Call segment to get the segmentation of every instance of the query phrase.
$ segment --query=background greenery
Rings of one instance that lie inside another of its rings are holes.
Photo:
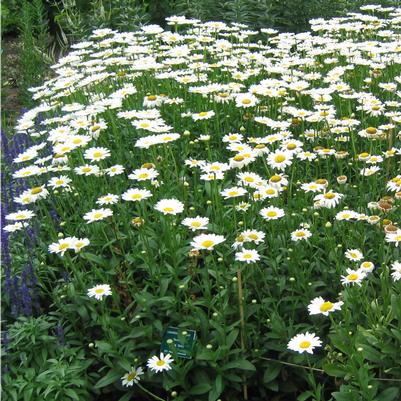
[[[28,107],[32,105],[31,95],[27,88],[40,84],[48,72],[48,68],[59,56],[67,51],[70,45],[86,37],[93,29],[105,27],[127,31],[148,23],[165,25],[165,17],[173,15],[182,15],[203,20],[218,20],[248,24],[251,29],[272,27],[281,31],[299,32],[309,29],[309,20],[315,18],[328,18],[343,15],[347,12],[357,10],[361,5],[372,4],[371,0],[217,0],[3,0],[1,4],[1,21],[2,49],[7,45],[7,38],[18,36],[18,61],[5,68],[8,56],[3,54],[2,69],[3,73],[2,94],[2,104],[9,104],[7,96],[14,91],[18,101],[6,110],[16,112],[21,106]],[[382,0],[378,3],[384,6],[393,6],[399,4],[399,0]]]

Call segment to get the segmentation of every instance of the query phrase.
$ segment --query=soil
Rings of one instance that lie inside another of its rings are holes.
[[[4,36],[2,39],[1,60],[1,85],[2,121],[11,122],[20,111],[22,107],[19,97],[18,78],[20,73],[19,68],[19,62],[21,50],[21,42],[17,35],[13,34]]]

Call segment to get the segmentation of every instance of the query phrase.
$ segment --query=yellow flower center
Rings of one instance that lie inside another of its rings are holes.
[[[283,155],[277,155],[274,160],[276,163],[280,163],[284,161],[287,158]]]
[[[266,194],[271,195],[275,194],[275,190],[271,188],[272,189],[267,189],[265,192]]]
[[[333,307],[333,303],[331,303],[330,301],[326,301],[328,302],[324,302],[319,308],[321,312],[326,312],[332,309]]]
[[[297,237],[304,237],[305,235],[305,233],[301,231],[300,232],[296,232],[295,235]]]
[[[95,152],[93,155],[93,157],[98,158],[104,155],[102,154],[104,153],[97,151],[99,152]]]
[[[94,291],[98,294],[102,294],[104,291],[104,289],[100,288],[98,289],[97,289]]]
[[[236,191],[231,191],[227,194],[230,196],[234,196],[238,195],[238,192]]]
[[[90,172],[91,171],[91,167],[86,167],[82,168],[82,171],[86,173],[86,172]]]
[[[135,378],[137,376],[135,372],[132,372],[128,374],[127,377],[127,381],[133,381]]]
[[[131,199],[135,200],[143,198],[142,197],[142,195],[140,194],[133,194],[131,197]]]
[[[207,112],[200,112],[198,115],[201,117],[203,117],[207,116]]]
[[[154,101],[158,98],[154,95],[151,95],[147,97],[147,100],[152,101]]]
[[[59,250],[63,250],[68,248],[70,246],[66,243],[59,245]]]
[[[275,211],[269,211],[268,213],[267,211],[267,216],[269,217],[273,217],[277,216],[277,212]]]
[[[56,183],[56,185],[60,185],[64,184],[64,181],[62,180],[58,180],[54,183]]]
[[[191,226],[197,228],[201,226],[201,222],[197,221],[195,221],[191,223]]]
[[[149,174],[147,173],[143,173],[139,174],[139,176],[140,179],[144,179],[148,178]]]
[[[291,143],[287,145],[287,149],[289,150],[293,150],[297,147],[296,144],[293,144]]]
[[[235,155],[237,156],[234,156],[233,160],[236,161],[243,161],[244,159],[244,157],[240,155]]]
[[[248,253],[244,254],[243,253],[243,258],[246,259],[250,259],[252,256],[252,254]]]
[[[331,200],[329,199],[334,199],[336,195],[334,193],[328,192],[330,193],[326,193],[324,196],[325,198]]]
[[[372,127],[368,127],[366,130],[367,133],[371,135],[372,135],[376,134],[377,130],[376,128]]]
[[[358,275],[355,273],[351,273],[353,274],[349,274],[347,277],[348,280],[350,281],[354,281],[358,279]]]
[[[43,191],[42,187],[35,187],[31,189],[31,194],[33,195],[41,193]]]
[[[210,247],[215,243],[211,240],[206,240],[202,242],[201,245],[206,248]]]
[[[169,141],[172,140],[172,137],[168,136],[167,136],[163,137],[164,142],[165,141]]]
[[[257,240],[258,239],[258,235],[256,234],[249,234],[249,238],[252,240]]]
[[[272,176],[270,180],[273,182],[279,182],[281,181],[281,177],[277,175],[273,175],[275,176]]]
[[[91,131],[93,132],[99,130],[101,128],[100,125],[93,125],[95,126],[91,127]]]
[[[242,102],[242,104],[250,104],[251,102],[251,100],[249,99],[243,99]]]
[[[310,347],[311,346],[311,342],[309,341],[302,341],[299,345],[300,348],[305,349]]]
[[[243,179],[247,182],[254,182],[254,178],[252,177],[246,177]]]
[[[157,366],[164,366],[165,365],[165,361],[163,360],[158,360],[156,363]]]
[[[171,213],[175,210],[171,207],[166,207],[162,210],[167,213]]]
[[[147,123],[142,123],[139,125],[143,128],[148,128],[149,126],[149,124]]]
[[[263,144],[259,144],[254,147],[257,149],[264,149],[266,146]]]
[[[96,215],[95,213],[93,217],[96,219],[99,219],[103,217],[103,213],[96,213]]]

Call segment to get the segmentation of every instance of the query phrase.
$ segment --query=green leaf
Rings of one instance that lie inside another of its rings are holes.
[[[200,395],[205,393],[211,390],[212,386],[208,383],[200,383],[200,384],[193,386],[189,392],[190,395]]]
[[[235,368],[243,370],[255,371],[256,369],[254,365],[250,362],[246,360],[237,360],[227,363],[223,368],[223,370],[235,369]]]
[[[274,380],[279,374],[281,370],[281,365],[276,363],[270,363],[270,364],[266,369],[263,377],[263,381],[265,384],[270,382]]]
[[[229,350],[231,348],[238,336],[239,332],[239,330],[238,329],[234,329],[233,331],[229,333],[226,339],[226,344]]]
[[[313,392],[311,391],[306,391],[302,393],[297,397],[297,401],[304,401],[313,396]]]
[[[339,377],[344,377],[347,373],[345,370],[338,365],[334,364],[326,363],[328,364],[324,364],[323,368],[326,374],[330,375],[328,376]]]
[[[110,370],[107,375],[102,378],[96,383],[94,387],[96,388],[100,388],[105,387],[121,378],[122,376],[121,372],[113,370]]]
[[[399,389],[400,388],[394,387],[390,387],[386,389],[378,395],[377,400],[384,401],[392,401],[396,399],[398,399]]]
[[[76,392],[74,390],[70,389],[65,389],[64,392],[67,396],[68,395],[71,399],[79,401],[80,399]]]
[[[209,393],[208,401],[213,401],[217,400],[222,392],[224,387],[223,384],[223,380],[221,375],[218,375],[214,383],[210,392]]]

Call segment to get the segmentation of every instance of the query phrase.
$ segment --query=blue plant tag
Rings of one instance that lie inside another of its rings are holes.
[[[161,348],[161,352],[170,354],[175,355],[181,358],[188,359],[192,359],[192,350],[195,343],[196,337],[196,331],[192,330],[185,329],[181,329],[174,327],[168,327],[163,337]]]

